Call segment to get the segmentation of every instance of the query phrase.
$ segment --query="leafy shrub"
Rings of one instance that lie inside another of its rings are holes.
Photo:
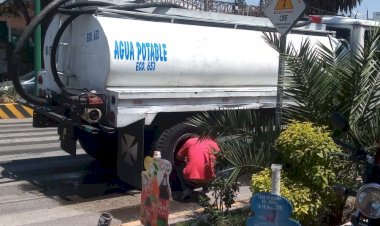
[[[321,200],[319,196],[309,188],[305,186],[300,183],[295,183],[286,176],[286,173],[282,172],[281,183],[281,195],[289,200],[293,207],[293,218],[299,220],[304,226],[305,222],[309,222],[317,218],[318,211],[321,206]],[[271,171],[268,167],[262,171],[258,173],[253,175],[251,181],[251,189],[253,193],[262,192],[270,192],[271,188]]]
[[[308,122],[293,122],[282,132],[276,142],[276,146],[279,151],[283,164],[289,166],[288,176],[292,178],[295,181],[301,182],[308,187],[316,191],[322,191],[332,184],[336,182],[336,175],[340,170],[339,160],[336,154],[342,152],[334,142],[330,136],[330,132],[324,127],[313,126],[313,124]]]
[[[227,179],[222,177],[216,177],[209,186],[213,200],[211,200],[208,196],[200,197],[199,203],[204,209],[204,213],[208,215],[207,221],[212,225],[220,225],[220,222],[226,222],[229,218],[229,211],[231,207],[235,202],[236,195],[239,190],[239,187],[237,182],[228,183]]]
[[[341,151],[330,136],[330,132],[324,127],[315,126],[311,123],[307,122],[298,122],[294,121],[288,125],[286,129],[282,132],[276,142],[276,146],[279,156],[279,160],[284,166],[281,188],[281,195],[289,199],[294,208],[294,217],[301,221],[302,225],[322,225],[322,222],[326,223],[339,222],[339,219],[331,219],[335,216],[341,216],[342,206],[335,194],[332,191],[331,186],[337,184],[345,184],[342,174],[346,161],[340,157]],[[252,188],[254,192],[259,192],[270,191],[271,185],[270,170],[266,170],[252,176]]]

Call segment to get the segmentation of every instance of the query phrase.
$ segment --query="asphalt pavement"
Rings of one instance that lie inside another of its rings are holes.
[[[13,225],[58,226],[74,225],[88,226],[97,224],[101,212],[108,212],[113,216],[112,225],[139,225],[138,221],[140,209],[140,192],[119,180],[114,171],[103,166],[88,155],[78,146],[77,156],[71,156],[60,149],[56,128],[32,128],[31,119],[14,120],[2,119],[0,123],[0,225],[8,226]],[[185,203],[174,201],[170,202],[170,222],[174,224],[179,221],[186,220],[199,214],[200,208],[195,199]],[[251,195],[247,186],[242,186],[241,191],[238,195],[239,205],[245,205]]]

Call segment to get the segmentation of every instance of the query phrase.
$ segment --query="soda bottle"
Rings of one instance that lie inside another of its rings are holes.
[[[145,224],[142,225],[148,226],[152,226],[151,222],[152,212],[152,207],[151,198],[149,195],[146,199],[144,207],[145,211],[145,216],[146,216],[145,220]]]
[[[153,167],[152,168],[153,172],[153,176],[151,182],[151,189],[152,187],[151,194],[151,199],[152,211],[151,220],[152,226],[156,226],[157,224],[158,209],[159,189],[158,181],[157,176],[159,168],[158,166],[161,158],[161,153],[158,151],[154,151],[154,154],[152,163]]]
[[[159,187],[159,194],[158,209],[157,226],[168,226],[169,205],[170,195],[170,189],[168,183],[168,179],[167,174],[164,174],[163,178]]]
[[[158,201],[159,191],[157,179],[157,172],[155,171],[152,179],[152,183],[151,202],[151,206],[152,210],[151,219],[152,226],[156,226],[157,217],[158,211]]]

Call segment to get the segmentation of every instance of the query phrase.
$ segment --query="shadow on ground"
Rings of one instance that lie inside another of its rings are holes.
[[[114,169],[103,166],[88,155],[80,155],[75,157],[73,156],[50,157],[20,160],[16,160],[0,164],[3,169],[0,174],[4,181],[0,183],[8,183],[16,181],[27,181],[30,183],[22,183],[18,186],[25,191],[37,190],[48,196],[56,196],[63,200],[70,201],[81,201],[76,199],[90,199],[105,195],[116,194],[124,194],[134,189],[134,188],[123,182],[118,178]],[[7,178],[11,180],[4,180]]]

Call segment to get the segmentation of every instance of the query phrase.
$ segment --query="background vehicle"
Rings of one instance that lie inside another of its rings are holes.
[[[35,89],[35,75],[34,71],[32,71],[24,75],[20,76],[20,81],[24,90],[28,93],[34,95]],[[12,83],[12,81],[3,81],[5,82],[0,82],[0,92],[3,91],[7,91],[13,89],[14,87]]]
[[[40,13],[29,25],[22,36],[13,54],[11,71],[15,88],[34,110],[33,127],[57,126],[63,150],[75,156],[77,140],[86,152],[97,159],[116,168],[120,178],[126,182],[137,187],[141,186],[140,173],[143,167],[143,158],[151,153],[153,148],[162,152],[162,157],[173,162],[176,151],[193,129],[183,124],[186,118],[203,111],[212,111],[224,109],[263,109],[272,115],[276,102],[278,59],[278,53],[266,44],[262,38],[262,32],[275,32],[272,25],[267,18],[260,18],[191,11],[177,8],[173,4],[139,3],[123,5],[114,5],[114,1],[96,2],[82,1],[64,5],[69,0],[55,0]],[[38,77],[38,96],[31,96],[24,92],[17,78],[18,63],[17,58],[22,49],[22,44],[32,33],[35,27],[54,12],[58,12],[52,20],[45,37],[44,50],[44,59],[45,69]],[[321,42],[334,48],[340,44],[325,27],[310,26],[293,30],[287,39],[296,47],[308,37],[312,43]]]

